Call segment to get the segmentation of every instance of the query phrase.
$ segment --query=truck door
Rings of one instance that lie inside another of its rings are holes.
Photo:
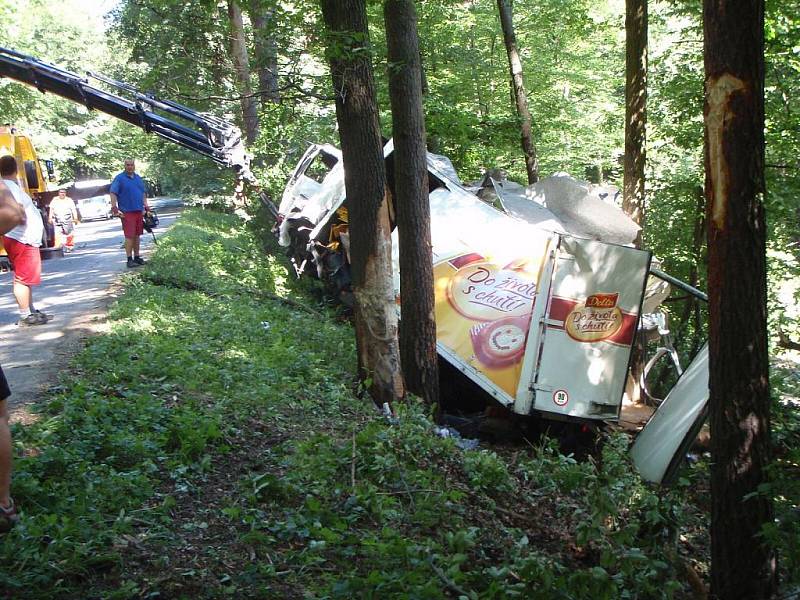
[[[668,483],[676,473],[686,451],[697,436],[706,417],[709,394],[708,345],[706,344],[698,353],[638,436],[631,450],[632,459],[643,479],[658,483]]]
[[[637,249],[567,236],[561,236],[555,255],[546,311],[538,329],[541,333],[538,348],[527,349],[536,353],[532,378],[529,382],[530,402],[534,411],[597,420],[618,418],[646,280],[652,254]]]

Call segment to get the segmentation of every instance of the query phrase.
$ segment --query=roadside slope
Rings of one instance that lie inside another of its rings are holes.
[[[38,399],[40,392],[55,383],[59,373],[66,365],[85,337],[102,330],[107,307],[115,297],[112,291],[119,275],[126,270],[124,250],[120,246],[123,239],[118,219],[105,221],[83,222],[75,231],[77,246],[74,253],[43,261],[42,285],[33,290],[36,307],[54,315],[54,319],[45,325],[30,327],[17,327],[18,310],[11,291],[12,273],[0,273],[0,362],[12,388],[12,395],[9,401],[13,420],[27,419],[25,405]],[[157,234],[163,233],[177,218],[182,203],[173,199],[155,199],[150,202],[160,211],[161,221]],[[147,257],[153,244],[152,237],[146,234],[142,239],[143,252]]]
[[[653,527],[671,522],[672,501],[658,499],[630,473],[622,437],[607,445],[601,467],[561,456],[547,443],[534,455],[520,449],[463,451],[451,440],[432,435],[432,424],[419,405],[400,407],[400,420],[389,424],[353,389],[355,360],[351,327],[298,295],[281,260],[263,254],[255,234],[232,217],[192,209],[163,240],[149,266],[130,277],[124,294],[109,312],[110,331],[90,339],[62,381],[61,391],[39,407],[38,422],[15,428],[16,468],[13,491],[23,511],[23,523],[0,543],[0,588],[13,598],[101,597],[105,598],[174,597],[345,597],[529,597],[618,598],[623,589],[638,589],[642,598],[681,588],[673,563],[664,559],[662,542],[637,538],[639,513],[647,509]]]
[[[684,479],[676,490],[658,495],[635,476],[625,456],[627,437],[612,436],[597,459],[579,463],[545,440],[537,447],[505,447],[462,451],[452,439],[438,438],[422,406],[399,406],[399,419],[389,423],[355,392],[353,333],[348,324],[298,290],[281,259],[263,253],[257,232],[234,217],[190,209],[162,241],[150,264],[129,278],[125,292],[109,311],[109,332],[92,338],[73,362],[59,392],[38,407],[38,422],[15,428],[16,468],[13,491],[23,512],[23,524],[0,541],[0,596],[17,598],[272,597],[556,598],[687,597],[686,565],[698,563],[703,571],[705,529],[684,497],[693,482]]]

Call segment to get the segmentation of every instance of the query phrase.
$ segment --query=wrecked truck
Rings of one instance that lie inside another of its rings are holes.
[[[486,177],[482,186],[469,188],[461,182],[447,157],[427,154],[438,355],[501,405],[520,415],[586,423],[619,422],[629,374],[635,336],[666,332],[665,320],[658,307],[674,285],[703,300],[703,293],[655,269],[651,253],[631,246],[639,228],[607,197],[613,192],[558,174],[527,188],[511,182]],[[344,302],[351,302],[347,202],[341,154],[335,146],[314,144],[305,152],[288,181],[278,209],[277,226],[279,244],[285,247],[298,275],[310,272],[327,281]],[[705,419],[708,396],[707,346],[703,348],[683,372],[673,348],[668,346],[680,377],[633,443],[632,458],[645,480],[665,483],[672,478]],[[393,234],[394,293],[400,297],[397,230]],[[392,140],[384,148],[389,189],[393,188]]]
[[[656,306],[666,297],[664,281],[702,299],[705,295],[653,268],[651,253],[629,247],[631,229],[598,193],[591,193],[563,177],[547,178],[536,190],[493,179],[479,191],[465,188],[447,157],[428,155],[438,348],[441,359],[498,402],[518,414],[558,420],[597,423],[619,421],[634,335],[662,330]],[[240,179],[254,183],[240,130],[230,122],[153,95],[96,73],[78,74],[0,46],[0,76],[7,77],[105,113],[200,154],[235,171]],[[331,145],[312,145],[300,160],[287,185],[276,214],[281,244],[287,247],[298,274],[310,272],[331,283],[345,302],[349,293],[349,248],[347,204],[340,151]],[[633,443],[633,460],[646,480],[668,481],[704,420],[708,395],[707,348],[701,349]],[[392,141],[385,146],[389,188],[393,188]],[[395,241],[395,291],[399,294],[396,237]],[[271,205],[263,190],[259,191],[263,203]],[[487,202],[475,195],[488,191]],[[115,91],[100,89],[91,79]]]

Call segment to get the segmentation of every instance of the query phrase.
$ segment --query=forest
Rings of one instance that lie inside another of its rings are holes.
[[[78,73],[95,72],[239,125],[261,189],[278,204],[291,171],[312,142],[346,148],[346,99],[358,96],[355,65],[372,67],[378,134],[391,139],[400,118],[396,76],[405,66],[394,54],[402,8],[415,7],[424,144],[429,152],[448,157],[463,182],[480,182],[490,172],[524,185],[557,173],[620,189],[619,206],[642,226],[638,247],[650,250],[661,269],[710,295],[710,305],[685,297],[666,306],[678,353],[686,364],[710,337],[713,361],[730,361],[712,377],[712,444],[695,446],[674,485],[660,488],[639,480],[625,453],[630,439],[617,431],[578,451],[545,436],[472,454],[429,433],[436,412],[425,402],[398,402],[393,428],[376,419],[363,388],[374,390],[356,321],[357,349],[345,311],[315,281],[298,280],[275,241],[269,216],[253,192],[242,200],[232,173],[205,158],[97,111],[7,79],[0,79],[0,118],[31,135],[40,156],[53,159],[60,181],[109,177],[132,155],[142,176],[191,205],[148,267],[111,311],[119,328],[88,345],[35,426],[15,426],[15,499],[35,506],[23,531],[0,539],[0,597],[73,598],[272,597],[301,598],[800,598],[800,99],[800,2],[724,2],[729,12],[687,0],[440,0],[402,1],[144,0],[0,1],[0,45]],[[735,190],[741,219],[728,235],[709,202],[717,189],[708,129],[715,110],[706,87],[713,66],[743,63],[752,22],[763,95],[755,94],[756,131],[728,166],[753,186]],[[743,423],[756,418],[752,446],[735,458],[758,472],[732,495],[720,473],[724,421]],[[104,371],[114,358],[146,353],[174,359],[176,367],[149,377],[143,364]],[[242,321],[286,325],[277,342],[260,347]],[[126,340],[126,336],[160,327],[158,341]],[[358,21],[354,7],[364,7],[365,31],[348,28]],[[675,382],[667,370],[653,376],[661,388]],[[749,383],[732,381],[739,369],[751,376]],[[120,401],[137,397],[137,415]],[[753,263],[736,263],[752,248]],[[293,304],[269,305],[282,294]],[[250,344],[234,352],[225,343]]]

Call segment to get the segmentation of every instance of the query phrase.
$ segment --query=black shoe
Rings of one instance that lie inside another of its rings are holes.
[[[48,322],[54,318],[54,315],[50,313],[45,313],[40,310],[36,309],[33,312],[40,315]]]
[[[142,257],[138,256],[133,259],[133,261],[138,265],[144,265],[146,262]]]
[[[132,257],[128,257],[127,260],[127,268],[133,268],[139,266],[134,260]]]
[[[23,326],[30,326],[46,324],[49,321],[43,313],[33,312],[35,313],[31,313],[25,317],[19,319],[18,325]]]

